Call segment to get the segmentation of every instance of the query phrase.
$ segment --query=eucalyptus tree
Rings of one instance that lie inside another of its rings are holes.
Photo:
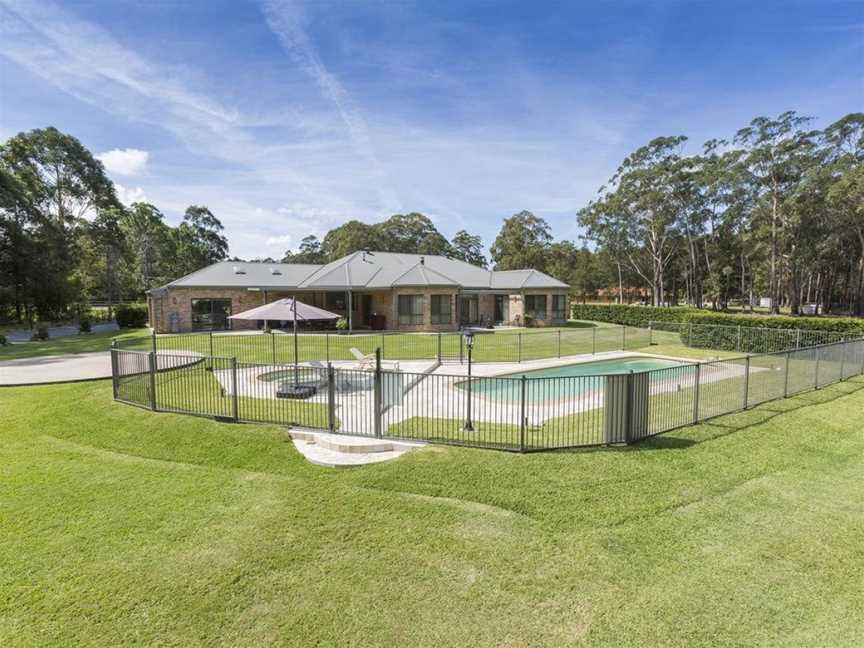
[[[174,271],[176,257],[176,243],[170,227],[165,223],[163,214],[151,203],[137,202],[124,211],[121,226],[134,256],[138,289],[145,292],[162,280],[177,278]]]
[[[676,250],[676,244],[681,234],[683,221],[691,214],[685,197],[694,195],[690,168],[679,153],[686,139],[683,135],[656,138],[626,158],[606,187],[601,187],[601,196],[579,213],[580,223],[586,228],[588,237],[600,244],[612,246],[625,256],[632,268],[651,286],[653,305],[662,305],[665,301],[664,274]]]
[[[464,229],[457,232],[450,241],[451,255],[455,258],[460,259],[468,263],[486,268],[488,264],[486,258],[482,251],[482,241],[480,236],[470,234]]]
[[[750,125],[738,131],[733,142],[744,149],[743,163],[749,175],[748,184],[752,188],[754,201],[753,221],[760,225],[765,224],[769,240],[769,259],[768,287],[772,313],[779,313],[781,297],[781,255],[785,252],[786,234],[792,215],[789,204],[807,170],[812,166],[816,144],[816,132],[805,129],[813,118],[798,115],[794,110],[782,114],[776,119],[758,117],[751,121]]]
[[[220,220],[205,206],[191,205],[185,212],[183,220],[173,231],[175,246],[175,265],[172,269],[172,274],[183,276],[201,268],[226,259],[228,255],[228,242],[224,234],[224,228]]]
[[[548,223],[542,218],[536,216],[529,211],[524,210],[504,220],[502,227],[490,249],[491,259],[496,270],[506,270],[532,268],[543,270],[547,267],[549,248],[553,240]]]
[[[19,298],[26,297],[28,309],[35,308],[41,316],[49,317],[62,311],[77,300],[78,288],[74,280],[77,257],[75,250],[78,225],[85,216],[92,217],[98,209],[119,207],[113,185],[106,175],[103,166],[76,138],[51,127],[17,134],[0,146],[0,165],[6,177],[14,179],[6,187],[14,186],[17,197],[12,211],[4,207],[5,218],[15,220],[18,235],[28,240],[17,243],[38,252],[38,265],[35,258],[20,258],[20,250],[12,253],[16,257],[14,286]],[[20,315],[20,304],[15,308]]]

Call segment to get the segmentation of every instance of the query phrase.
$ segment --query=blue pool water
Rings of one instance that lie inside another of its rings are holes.
[[[604,374],[622,374],[631,372],[641,372],[674,367],[682,367],[688,363],[668,359],[641,357],[624,357],[612,359],[560,366],[522,372],[494,378],[472,378],[471,389],[474,394],[495,399],[518,401],[521,397],[521,383],[517,379],[524,375],[530,379],[554,378],[557,380],[533,380],[528,382],[527,387],[526,400],[533,402],[541,402],[573,397],[582,395],[603,386]],[[457,384],[462,389],[467,389],[467,380]]]

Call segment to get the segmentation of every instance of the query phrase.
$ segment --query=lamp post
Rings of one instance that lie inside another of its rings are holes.
[[[468,329],[464,334],[464,340],[468,355],[468,370],[467,393],[467,407],[465,424],[463,429],[464,431],[473,432],[474,428],[472,423],[471,404],[472,390],[471,392],[472,382],[472,352],[474,340],[474,332]]]

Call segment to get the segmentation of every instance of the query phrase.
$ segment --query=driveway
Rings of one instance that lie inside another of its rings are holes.
[[[0,385],[23,385],[78,381],[111,377],[111,365],[110,352],[94,352],[71,355],[70,354],[17,359],[0,362]]]
[[[63,337],[67,337],[79,334],[79,329],[77,325],[63,325],[63,326],[48,327],[49,339],[53,339]],[[31,331],[28,329],[18,329],[7,333],[6,338],[11,343],[22,343],[29,342],[31,338]],[[95,323],[92,326],[92,332],[96,333],[114,331],[119,331],[116,321]]]

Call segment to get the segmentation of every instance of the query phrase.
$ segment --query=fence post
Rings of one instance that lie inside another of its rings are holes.
[[[332,433],[336,431],[335,418],[335,410],[336,406],[335,399],[335,372],[332,365],[328,360],[327,371],[327,394],[328,416],[328,430]]]
[[[521,363],[522,351],[522,333],[520,332],[521,333],[517,333],[518,343],[518,362]]]
[[[801,348],[800,347],[801,334],[801,330],[800,327],[797,331],[796,346],[796,350]]]
[[[151,410],[156,411],[157,409],[156,384],[156,375],[157,369],[156,352],[152,351],[148,355],[149,374],[150,394],[150,406]]]
[[[817,346],[816,349],[816,361],[815,366],[814,389],[819,390],[819,373],[821,354],[821,347]]]
[[[622,325],[622,351],[626,350],[626,325]]]
[[[157,343],[156,332],[155,327],[152,332],[152,352],[155,353],[157,352]]]
[[[846,347],[846,343],[842,341],[841,346],[841,354],[840,377],[840,382],[844,381],[845,361]]]
[[[696,424],[699,420],[699,405],[700,393],[701,371],[701,364],[695,364],[695,379],[694,392],[693,415],[693,423]]]
[[[785,354],[785,366],[784,389],[784,398],[788,398],[788,388],[790,365],[790,353],[788,350]]]
[[[376,438],[382,438],[382,383],[381,360],[381,350],[380,347],[375,350],[376,362],[374,377],[374,398],[373,402],[374,412],[374,433]]]
[[[625,406],[625,422],[624,426],[625,442],[628,446],[632,441],[632,419],[633,397],[633,383],[634,373],[631,369],[626,377]]]
[[[118,347],[116,339],[111,341],[111,349],[110,353],[111,357],[112,392],[112,396],[116,400],[118,396],[118,381],[119,377],[117,352],[118,354]]]
[[[597,332],[596,325],[592,330],[592,355],[596,355],[596,330]]]
[[[214,354],[213,337],[213,333],[212,328],[209,332],[209,354],[211,358],[216,354]]]
[[[236,423],[239,419],[239,408],[238,391],[237,368],[237,360],[236,356],[231,358],[232,393],[232,417]]]
[[[523,374],[520,379],[521,383],[520,418],[520,452],[525,452],[525,438],[527,422],[526,409],[526,401],[527,377]]]
[[[557,332],[557,356],[560,360],[561,354],[561,332],[560,328]]]
[[[741,351],[741,327],[739,324],[737,327],[737,336],[736,347],[736,351],[740,353]]]
[[[385,341],[385,336],[383,332],[381,334],[381,354],[383,358],[386,358]]]
[[[437,334],[437,357],[438,363],[440,363],[442,358],[441,359],[442,345],[442,336],[440,330]]]
[[[648,332],[649,330],[649,346],[653,345],[654,344],[653,339],[653,321],[649,321]]]
[[[460,364],[462,364],[464,360],[464,337],[460,332],[459,339],[459,356]]]
[[[751,360],[749,353],[746,358],[743,397],[743,408],[745,411],[748,407],[749,389],[750,366]]]

